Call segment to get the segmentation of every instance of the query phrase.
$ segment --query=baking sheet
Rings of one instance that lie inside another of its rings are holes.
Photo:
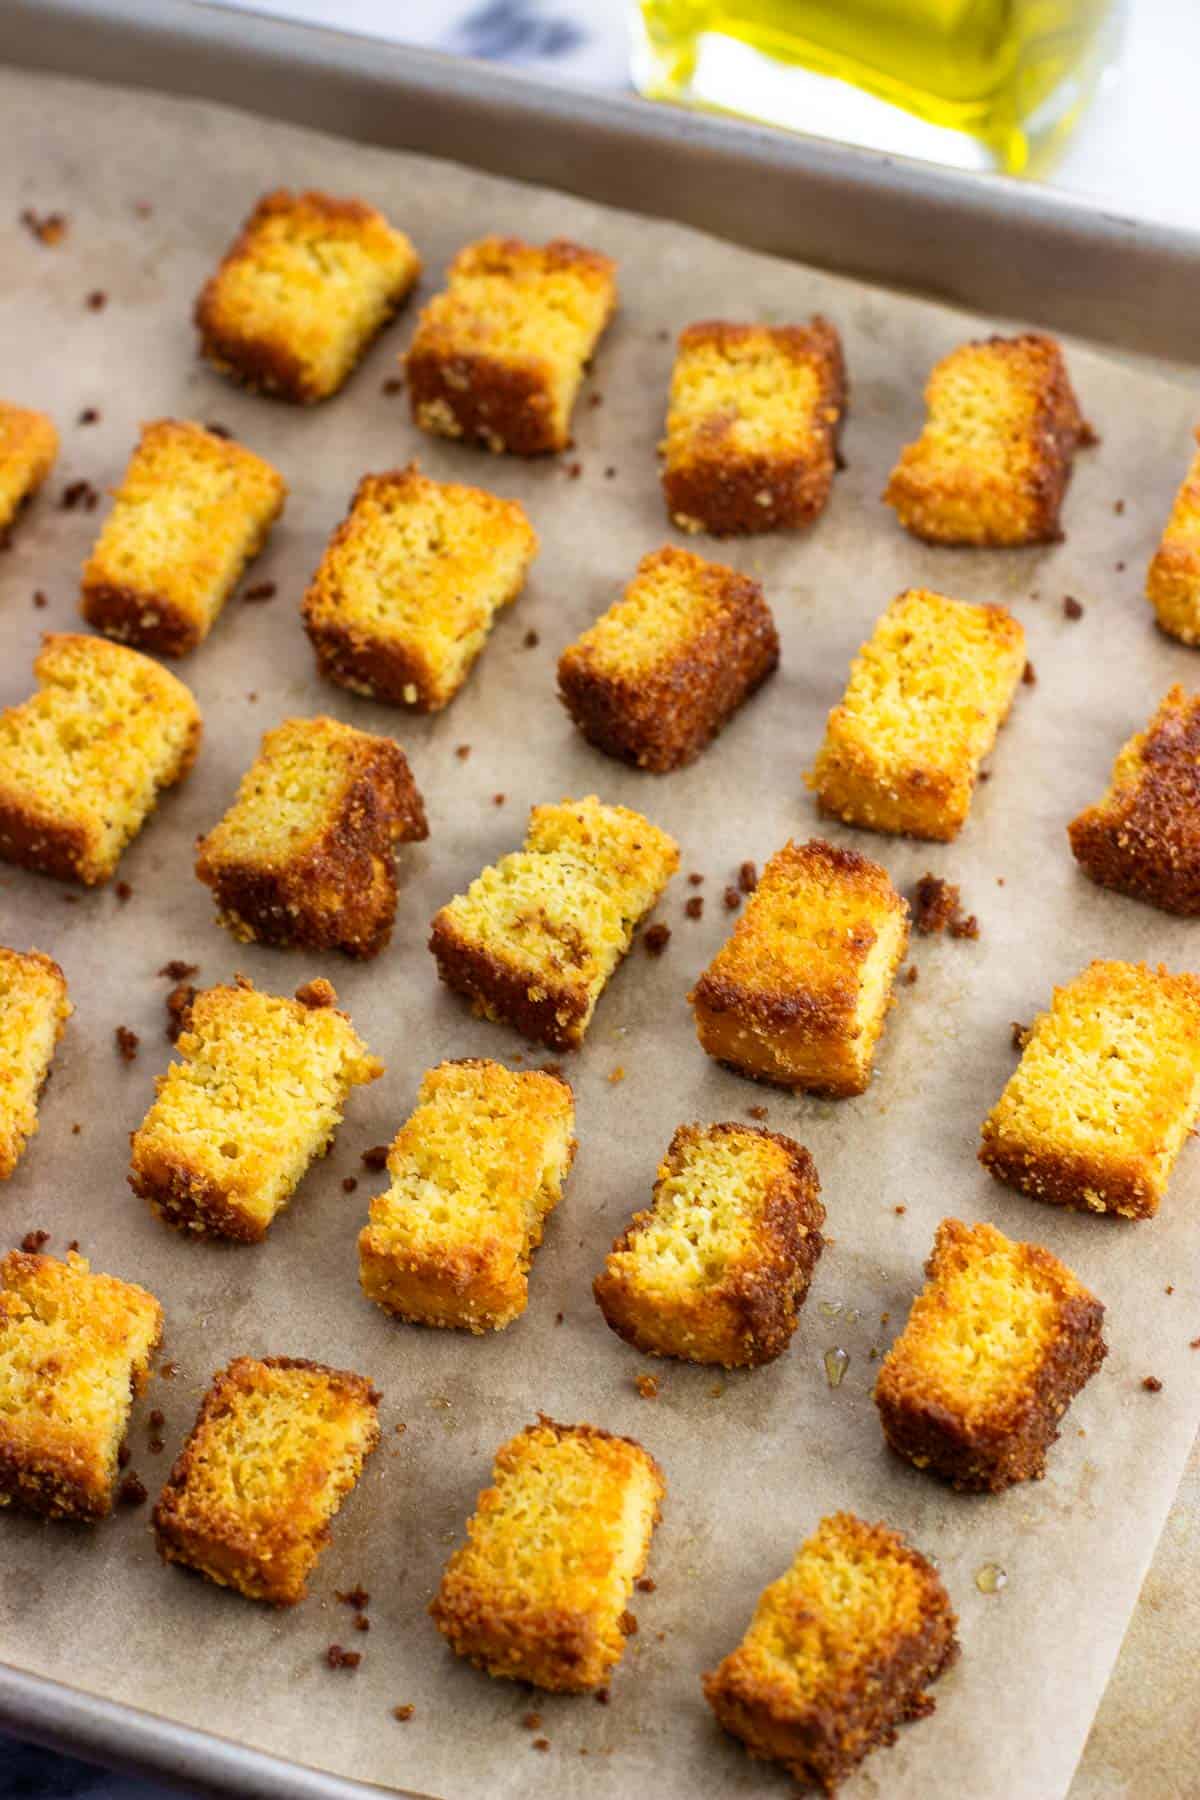
[[[1073,869],[1062,828],[1102,788],[1115,748],[1192,665],[1189,653],[1155,634],[1139,596],[1142,571],[1188,453],[1189,394],[1075,350],[1071,373],[1103,445],[1078,461],[1062,546],[1003,555],[931,550],[906,538],[876,499],[898,445],[916,431],[928,364],[984,322],[746,253],[690,232],[413,157],[365,149],[207,106],[3,73],[7,155],[0,176],[0,393],[51,410],[65,435],[59,470],[0,565],[0,702],[23,698],[40,631],[73,626],[77,571],[103,515],[55,506],[67,482],[116,483],[141,419],[172,413],[219,421],[279,465],[293,487],[287,511],[250,581],[279,584],[270,604],[232,603],[207,646],[180,666],[208,720],[200,764],[122,861],[133,896],[79,895],[14,870],[0,876],[2,938],[58,956],[78,1006],[42,1108],[43,1130],[0,1198],[4,1242],[43,1227],[59,1253],[76,1236],[97,1267],[146,1282],[165,1303],[174,1380],[155,1381],[132,1426],[133,1464],[154,1490],[214,1368],[236,1353],[310,1355],[363,1370],[385,1390],[385,1441],[340,1519],[305,1606],[278,1616],[158,1564],[142,1512],[89,1532],[7,1518],[0,1539],[0,1651],[13,1664],[338,1773],[450,1796],[700,1791],[774,1794],[784,1784],[717,1733],[696,1680],[740,1636],[754,1598],[822,1513],[840,1505],[892,1521],[938,1557],[962,1620],[963,1660],[939,1685],[939,1711],[865,1766],[849,1794],[1006,1796],[1064,1792],[1196,1428],[1197,1153],[1185,1151],[1160,1219],[1142,1226],[1060,1216],[994,1184],[973,1162],[979,1123],[1012,1066],[1010,1030],[1095,953],[1188,963],[1191,927],[1092,888]],[[569,1069],[577,1094],[581,1154],[534,1268],[526,1317],[486,1342],[395,1326],[358,1294],[353,1241],[375,1183],[357,1160],[407,1115],[422,1071],[443,1055],[528,1056],[528,1047],[439,988],[423,941],[435,907],[521,838],[530,803],[590,790],[640,808],[682,841],[684,866],[660,910],[674,934],[661,961],[634,949]],[[730,926],[720,895],[737,866],[817,827],[802,781],[855,647],[896,589],[910,583],[1012,604],[1028,629],[1038,685],[1021,691],[960,842],[943,848],[830,831],[881,859],[905,889],[928,867],[959,882],[983,926],[980,941],[917,943],[918,985],[900,988],[870,1093],[839,1105],[758,1089],[716,1067],[697,1050],[683,994]],[[194,361],[189,302],[254,195],[279,181],[362,194],[404,224],[427,257],[426,293],[457,246],[487,229],[577,236],[620,257],[624,308],[601,351],[569,458],[529,467],[426,440],[409,425],[405,397],[382,392],[412,315],[389,333],[339,400],[304,414],[235,391]],[[667,539],[653,459],[675,330],[703,313],[789,321],[819,307],[843,330],[852,381],[845,470],[815,531],[715,550],[763,580],[784,640],[783,668],[695,768],[662,780],[611,763],[577,739],[553,697],[555,655],[622,587],[641,552]],[[664,1464],[670,1489],[633,1638],[609,1705],[537,1696],[549,1752],[531,1753],[527,1691],[483,1678],[447,1654],[423,1611],[499,1442],[540,1409],[638,1435]],[[259,1249],[185,1243],[154,1222],[124,1186],[128,1142],[165,1060],[162,963],[196,961],[206,982],[242,969],[277,992],[327,973],[388,1074],[354,1099],[336,1145]],[[1045,1482],[990,1499],[954,1496],[885,1455],[870,1394],[872,1361],[903,1319],[938,1219],[950,1212],[1049,1244],[1109,1303],[1109,1362],[1072,1410]],[[590,1280],[681,1119],[740,1118],[755,1104],[811,1148],[823,1180],[831,1239],[789,1355],[742,1376],[659,1363],[660,1398],[640,1400],[632,1377],[651,1366],[611,1335],[590,1299]],[[467,691],[435,721],[412,720],[317,682],[295,608],[359,474],[416,456],[430,472],[476,480],[527,503],[544,545],[526,593],[497,628]],[[237,946],[212,923],[208,892],[190,875],[192,838],[220,814],[267,725],[317,709],[400,738],[430,807],[430,842],[404,853],[397,936],[383,959],[367,967]],[[16,221],[24,206],[70,214],[66,242],[44,249]],[[362,1582],[371,1592],[371,1634],[358,1639],[333,1594]],[[325,1645],[349,1639],[366,1654],[353,1676],[324,1666]],[[852,1358],[841,1388],[827,1388],[822,1355],[839,1344]],[[141,1034],[140,1058],[126,1067],[112,1049],[118,1023]],[[684,918],[688,870],[705,874],[703,919]],[[989,1561],[1009,1573],[1000,1594],[980,1594],[973,1577]],[[149,1407],[166,1413],[162,1455],[146,1448]]]

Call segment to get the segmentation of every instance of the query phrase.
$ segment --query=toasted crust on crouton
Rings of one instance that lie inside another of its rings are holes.
[[[59,443],[58,433],[51,419],[41,412],[0,401],[0,547],[4,544],[20,513],[48,477],[56,460]]]
[[[1200,916],[1200,695],[1189,695],[1177,684],[1165,696],[1145,730],[1134,735],[1119,751],[1105,796],[1073,820],[1067,829],[1073,854],[1089,876],[1099,884],[1181,916]]]
[[[537,247],[513,238],[487,237],[460,250],[448,268],[446,289],[424,306],[405,363],[414,421],[425,431],[478,444],[494,452],[532,455],[565,449],[569,442],[571,413],[585,369],[617,304],[616,265],[608,256],[563,239]]]
[[[662,481],[668,513],[679,528],[721,537],[808,526],[825,507],[831,488],[847,391],[841,341],[834,326],[816,316],[805,326],[772,327],[707,320],[687,327],[680,335],[669,396]]]
[[[954,838],[967,818],[980,764],[992,747],[1026,665],[1025,634],[1020,624],[1003,608],[965,603],[915,588],[893,600],[853,662],[845,696],[829,716],[825,739],[807,783],[816,791],[820,813],[868,829],[944,841]]]
[[[891,999],[892,980],[907,948],[909,910],[883,868],[857,853],[814,839],[803,845],[791,841],[771,858],[733,932],[689,994],[700,1042],[706,1052],[747,1076],[838,1098],[861,1093],[870,1081],[874,1052]]]
[[[630,946],[635,928],[652,908],[678,866],[679,850],[674,840],[632,809],[602,804],[595,795],[532,809],[524,849],[485,869],[464,895],[456,896],[434,916],[430,944],[443,982],[471,999],[476,1012],[559,1050],[577,1047],[582,1040],[602,989]]]
[[[360,1280],[366,1297],[408,1322],[464,1328],[476,1333],[503,1328],[526,1310],[530,1259],[542,1237],[545,1219],[558,1203],[575,1152],[573,1093],[568,1083],[554,1074],[534,1070],[515,1072],[482,1058],[438,1064],[422,1078],[418,1106],[395,1138],[388,1157],[391,1187],[371,1202],[369,1222],[359,1235]]]
[[[1076,449],[1096,441],[1080,412],[1058,342],[1047,335],[1028,333],[1009,339],[997,337],[960,346],[935,365],[926,388],[927,420],[919,439],[904,448],[883,495],[909,533],[933,543],[1004,547],[1052,542],[1061,538],[1060,511]]]
[[[234,985],[212,987],[194,997],[176,1046],[180,1057],[156,1083],[157,1097],[132,1139],[130,1185],[162,1220],[197,1236],[220,1236],[243,1242],[260,1242],[315,1158],[327,1151],[353,1087],[377,1079],[385,1066],[369,1053],[346,1015],[336,1008],[337,994],[326,980],[309,983],[291,1000],[261,993],[243,976]]]
[[[70,1251],[63,1262],[48,1256],[12,1251],[0,1261],[0,1507],[11,1502],[45,1516],[95,1520],[111,1512],[121,1444],[126,1434],[132,1396],[144,1389],[150,1358],[161,1337],[162,1311],[157,1300],[142,1288],[107,1275],[91,1274],[87,1260]]]
[[[71,634],[47,634],[33,667],[39,690],[24,702],[0,713],[0,858],[32,870],[92,886],[108,881],[124,848],[141,829],[162,791],[184,779],[197,755],[202,729],[200,712],[188,688],[147,656],[98,638]]]
[[[1137,964],[1097,960],[1066,986],[1055,989],[1050,1010],[1039,1015],[1029,1035],[1019,1064],[983,1127],[979,1160],[997,1177],[1038,1199],[1069,1207],[1145,1219],[1156,1214],[1173,1166],[1200,1109],[1200,977]]]
[[[1059,1435],[1059,1422],[1073,1398],[1097,1370],[1107,1351],[1101,1332],[1105,1308],[1058,1258],[1037,1244],[1012,1242],[989,1224],[967,1225],[951,1218],[940,1223],[926,1268],[927,1284],[913,1303],[906,1326],[882,1362],[874,1394],[886,1440],[900,1456],[963,1489],[998,1492],[1014,1483],[1043,1476],[1047,1450]]]
[[[734,571],[669,546],[644,556],[626,593],[559,658],[559,697],[584,736],[599,749],[646,769],[663,773],[692,761],[779,663],[779,637],[759,583]]]
[[[468,1542],[451,1556],[429,1613],[454,1651],[496,1677],[523,1680],[552,1691],[579,1692],[603,1685],[624,1651],[624,1615],[635,1581],[644,1569],[666,1485],[660,1467],[638,1443],[585,1424],[566,1427],[544,1416],[503,1445],[497,1455],[490,1488],[483,1490],[467,1528]]]
[[[957,1656],[956,1619],[943,1584],[932,1565],[893,1529],[840,1512],[822,1520],[783,1576],[763,1590],[742,1643],[701,1681],[706,1698],[724,1728],[743,1742],[752,1755],[781,1762],[798,1782],[831,1794],[873,1748],[893,1743],[899,1723],[931,1713],[935,1701],[925,1690]]]
[[[0,946],[0,1180],[8,1179],[14,1172],[28,1140],[38,1131],[38,1100],[58,1044],[73,1009],[62,969],[53,959],[34,949],[25,954]]]
[[[159,420],[144,426],[109,515],[83,571],[81,613],[90,624],[112,638],[158,654],[179,656],[192,650],[206,638],[248,562],[260,551],[286,497],[287,484],[272,466],[248,449],[186,420]]]
[[[403,752],[395,741],[322,717],[287,720],[263,736],[259,757],[242,778],[234,804],[197,846],[196,874],[214,890],[219,920],[237,939],[285,947],[334,948],[361,959],[376,956],[390,940],[396,905],[395,845],[428,837],[423,802]]]
[[[616,1241],[592,1289],[610,1328],[641,1351],[730,1367],[759,1365],[776,1359],[788,1346],[823,1245],[820,1228],[825,1218],[815,1166],[807,1150],[786,1136],[735,1123],[681,1126],[676,1131],[657,1174],[651,1209],[639,1212]]]
[[[335,532],[304,599],[304,621],[323,677],[376,700],[426,711],[441,710],[461,688],[483,648],[497,613],[517,598],[539,543],[523,507],[471,486],[431,481],[414,464],[385,474],[365,476],[359,484],[349,514]]]
[[[409,239],[373,208],[356,199],[337,199],[321,192],[277,190],[262,196],[196,302],[195,317],[204,356],[216,367],[246,385],[288,401],[307,404],[329,397],[342,386],[374,337],[392,318],[420,277],[421,259]]]
[[[330,1523],[359,1479],[366,1459],[379,1442],[378,1393],[363,1376],[302,1359],[240,1357],[214,1377],[190,1434],[155,1507],[153,1521],[158,1550],[164,1561],[186,1565],[218,1584],[279,1606],[293,1605],[305,1597],[308,1578],[330,1538]]]
[[[1148,569],[1146,594],[1162,630],[1187,645],[1200,644],[1200,449],[1193,456],[1186,475],[1176,495],[1162,538]],[[1193,434],[1200,443],[1200,425]]]

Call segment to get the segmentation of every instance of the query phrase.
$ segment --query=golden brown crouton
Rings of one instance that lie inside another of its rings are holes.
[[[196,874],[215,891],[219,920],[237,939],[285,947],[336,948],[357,959],[375,957],[390,939],[397,899],[394,851],[397,844],[425,839],[428,833],[423,804],[403,751],[394,741],[322,717],[287,720],[264,735],[259,756],[242,779],[236,799],[221,821],[197,843]]]
[[[930,1562],[886,1524],[869,1525],[847,1512],[823,1518],[814,1534],[802,1545],[788,1571],[761,1593],[750,1625],[739,1646],[702,1680],[705,1696],[723,1727],[746,1745],[752,1755],[779,1761],[798,1782],[831,1794],[873,1748],[893,1742],[898,1724],[931,1713],[935,1702],[925,1690],[957,1656],[956,1619],[944,1586]]]
[[[863,1092],[870,1079],[874,1052],[891,999],[892,981],[907,947],[909,909],[882,868],[855,852],[815,839],[803,845],[791,841],[770,859],[735,929],[690,993],[700,1043],[707,1052],[744,1075],[839,1098]]]
[[[108,881],[126,844],[139,832],[163,790],[183,780],[193,764],[201,739],[201,714],[188,688],[148,657],[96,637],[48,633],[33,666],[39,689],[30,699],[0,714],[0,858],[43,873],[92,885]]]
[[[369,205],[312,191],[298,194],[279,189],[264,196],[247,219],[240,234],[197,300],[195,314],[203,354],[219,369],[251,387],[289,401],[312,404],[340,389],[376,334],[390,321],[420,277],[421,259],[406,236]]]
[[[442,709],[460,689],[485,644],[496,614],[518,597],[539,542],[523,508],[472,486],[430,480],[414,465],[361,479],[348,516],[335,531],[304,600],[304,619],[322,676],[379,701],[430,711]]]
[[[70,1251],[65,1261],[13,1250],[0,1261],[0,1506],[13,1502],[46,1516],[96,1520],[111,1512],[120,1445],[126,1434],[132,1396],[143,1390],[151,1356],[161,1337],[162,1311],[156,1299],[143,1289],[110,1276],[91,1274],[87,1260]]]
[[[0,547],[4,543],[19,514],[47,478],[56,460],[59,442],[57,431],[51,419],[43,413],[0,401]]]
[[[322,979],[299,989],[295,1001],[260,993],[241,976],[235,985],[212,987],[193,998],[177,1046],[180,1057],[157,1082],[157,1097],[132,1139],[131,1185],[161,1219],[198,1236],[221,1236],[244,1242],[260,1242],[315,1158],[327,1151],[353,1087],[379,1078],[384,1065],[369,1053],[345,1014],[336,1009],[336,992]]]
[[[624,1617],[635,1580],[643,1571],[666,1485],[660,1467],[637,1442],[585,1425],[563,1426],[544,1416],[503,1445],[497,1455],[490,1488],[482,1491],[468,1529],[468,1542],[451,1557],[429,1612],[454,1650],[494,1676],[527,1681],[550,1691],[580,1692],[603,1685],[624,1651]]]
[[[81,612],[88,622],[111,637],[163,655],[179,656],[193,649],[205,639],[248,562],[258,553],[285,501],[287,485],[271,465],[247,449],[188,421],[160,420],[144,426],[111,511],[83,571]]]
[[[443,982],[472,999],[476,1012],[559,1050],[580,1045],[601,991],[630,946],[635,928],[655,904],[679,863],[677,843],[634,810],[603,804],[594,796],[532,809],[524,849],[485,869],[464,895],[455,896],[434,918],[430,943]]]
[[[1114,765],[1109,787],[1100,802],[1084,810],[1067,828],[1075,858],[1094,882],[1184,917],[1200,915],[1200,695],[1190,696],[1177,684],[1164,698],[1145,731],[1136,734],[1121,749]]]
[[[378,1393],[363,1376],[300,1359],[239,1357],[214,1377],[192,1430],[155,1507],[153,1522],[161,1558],[193,1568],[218,1584],[282,1607],[305,1598],[308,1578],[330,1538],[330,1523],[359,1479],[366,1459],[379,1442]]]
[[[928,1468],[960,1489],[998,1492],[1018,1481],[1042,1478],[1048,1448],[1059,1436],[1059,1422],[1071,1401],[1097,1370],[1107,1351],[1101,1332],[1105,1308],[1060,1260],[1039,1245],[1012,1242],[989,1224],[967,1225],[949,1218],[938,1226],[932,1253],[925,1266],[927,1283],[914,1302],[906,1325],[881,1365],[874,1396],[890,1448],[922,1470]]]
[[[964,603],[921,589],[909,589],[894,599],[854,661],[844,698],[828,717],[825,740],[808,779],[823,814],[868,829],[948,842],[958,833],[967,817],[980,764],[992,747],[1027,662],[1023,627],[1002,607]]]
[[[414,421],[428,432],[481,444],[491,451],[530,455],[564,449],[569,444],[571,412],[588,362],[616,306],[615,263],[607,256],[562,239],[538,247],[513,239],[490,237],[461,249],[449,266],[446,289],[424,307],[405,361]]]
[[[1073,1208],[1144,1218],[1156,1214],[1173,1165],[1200,1109],[1200,977],[1118,961],[1094,961],[1068,985],[1055,989],[1051,1009],[1039,1016],[1027,1038],[1020,1062],[983,1127],[979,1159],[997,1177],[1042,1200]]]
[[[14,1172],[28,1139],[38,1131],[38,1098],[69,1015],[73,1012],[63,971],[55,961],[35,949],[23,954],[0,946],[0,1180],[8,1179]]]
[[[680,335],[669,394],[662,481],[668,513],[680,529],[719,536],[740,535],[809,525],[823,509],[829,497],[846,399],[846,380],[840,337],[830,322],[815,316],[807,326],[774,327],[707,321],[688,326]]]
[[[1200,644],[1200,450],[1196,451],[1174,501],[1162,538],[1148,569],[1146,593],[1162,630],[1188,645]],[[1200,426],[1194,434],[1200,443]]]
[[[1027,333],[1011,339],[997,337],[960,346],[935,365],[926,388],[927,420],[919,439],[904,448],[883,496],[910,533],[929,542],[1000,547],[1054,542],[1062,536],[1058,517],[1076,449],[1096,441],[1080,412],[1057,340],[1043,334]]]
[[[531,1253],[541,1241],[545,1219],[558,1203],[575,1152],[573,1093],[568,1083],[556,1075],[534,1070],[515,1072],[481,1058],[441,1063],[423,1076],[417,1108],[394,1139],[388,1158],[391,1187],[371,1201],[370,1220],[359,1236],[360,1278],[364,1293],[383,1308],[412,1323],[465,1328],[477,1333],[504,1327],[526,1310]]]
[[[785,1136],[732,1122],[707,1127],[680,1125],[658,1170],[651,1210],[639,1212],[616,1242],[593,1286],[596,1299],[611,1328],[641,1351],[728,1366],[755,1366],[774,1360],[787,1348],[824,1243],[819,1229],[825,1218],[817,1172],[808,1151]]]
[[[734,571],[669,546],[644,556],[626,593],[561,656],[558,667],[559,696],[584,736],[603,751],[659,773],[691,762],[779,663],[779,637],[759,583]]]

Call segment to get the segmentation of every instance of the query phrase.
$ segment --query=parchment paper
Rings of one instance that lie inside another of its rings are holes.
[[[23,698],[41,630],[74,627],[78,568],[104,515],[57,507],[68,481],[117,482],[141,420],[170,413],[223,423],[278,464],[292,485],[288,508],[251,580],[279,584],[270,604],[231,603],[208,644],[179,666],[207,717],[200,764],[123,859],[129,901],[4,870],[1,938],[60,958],[77,1007],[42,1107],[43,1129],[0,1198],[2,1241],[39,1227],[162,1297],[175,1379],[154,1381],[132,1424],[133,1465],[156,1492],[213,1370],[237,1352],[306,1355],[365,1371],[384,1391],[385,1442],[340,1518],[305,1605],[276,1614],[158,1563],[143,1510],[87,1531],[11,1517],[0,1520],[0,1653],[21,1666],[331,1770],[447,1796],[780,1794],[787,1783],[719,1735],[697,1680],[740,1637],[756,1596],[824,1512],[841,1506],[893,1522],[938,1558],[961,1617],[962,1661],[938,1686],[938,1709],[848,1785],[851,1796],[1055,1796],[1065,1791],[1197,1426],[1200,1162],[1186,1149],[1158,1220],[1133,1226],[1065,1215],[998,1187],[974,1162],[980,1121],[1014,1065],[1009,1033],[1094,954],[1193,964],[1196,928],[1094,888],[1074,869],[1063,827],[1102,788],[1116,748],[1196,661],[1152,630],[1140,580],[1189,450],[1190,395],[1076,349],[1070,370],[1103,445],[1078,460],[1060,547],[995,555],[921,548],[877,500],[897,448],[919,427],[923,379],[936,355],[991,324],[731,248],[703,236],[421,159],[366,149],[204,105],[0,75],[0,393],[52,412],[65,437],[60,467],[0,566],[0,703]],[[439,988],[424,940],[435,908],[521,838],[531,802],[588,791],[638,807],[681,839],[684,866],[659,911],[674,933],[661,961],[634,948],[568,1070],[578,1093],[579,1161],[533,1268],[528,1314],[486,1341],[390,1323],[357,1289],[355,1237],[375,1185],[358,1156],[396,1131],[424,1069],[445,1055],[528,1056],[528,1047]],[[822,828],[881,860],[905,890],[928,868],[959,882],[982,924],[979,942],[918,941],[918,984],[900,987],[869,1094],[839,1105],[789,1097],[725,1073],[697,1049],[684,993],[732,924],[720,896],[738,865],[820,828],[802,782],[855,648],[895,591],[911,583],[1011,605],[1028,629],[1038,685],[1022,688],[960,841],[941,848]],[[559,464],[494,459],[419,436],[402,397],[382,393],[413,316],[393,327],[340,398],[306,413],[237,392],[195,361],[189,304],[255,195],[278,182],[360,194],[407,227],[427,259],[426,294],[459,244],[487,230],[574,235],[620,257],[623,303],[578,413],[576,449]],[[704,314],[792,321],[818,308],[842,329],[852,378],[845,471],[813,532],[706,548],[762,578],[785,644],[781,671],[694,768],[664,779],[626,770],[583,745],[553,697],[556,653],[620,591],[641,553],[668,539],[654,457],[675,331]],[[488,1681],[445,1651],[424,1610],[500,1442],[541,1410],[638,1435],[664,1464],[670,1491],[633,1637],[607,1708]],[[259,1249],[188,1243],[156,1222],[126,1188],[127,1141],[167,1060],[161,964],[198,961],[205,983],[242,969],[276,992],[327,973],[388,1074],[353,1100],[337,1143]],[[957,1497],[886,1454],[870,1397],[876,1351],[902,1326],[939,1218],[985,1218],[1060,1253],[1108,1303],[1109,1361],[1071,1411],[1045,1480],[994,1498]],[[756,1105],[813,1151],[823,1181],[831,1239],[790,1351],[774,1366],[740,1376],[660,1362],[658,1400],[639,1399],[632,1378],[650,1366],[607,1330],[589,1284],[681,1119],[743,1118]],[[296,607],[358,476],[412,458],[526,502],[544,542],[526,594],[499,624],[467,690],[432,722],[358,700],[317,680]],[[223,811],[266,726],[319,709],[400,739],[427,799],[432,837],[405,854],[394,945],[373,966],[239,947],[213,924],[209,894],[191,875],[192,839]],[[17,224],[22,207],[69,213],[67,240],[49,250]],[[359,1637],[334,1592],[369,1588],[371,1631]],[[330,1672],[322,1653],[334,1639],[365,1652],[357,1674]],[[112,1046],[117,1024],[141,1034],[140,1057],[127,1067]],[[851,1355],[844,1383],[831,1391],[822,1358],[835,1345]],[[705,875],[703,919],[683,916],[691,870]],[[1001,1593],[980,1593],[975,1572],[994,1561],[1009,1575]],[[538,1755],[520,1718],[534,1704],[551,1749]],[[163,1454],[147,1450],[147,1411],[166,1413]]]

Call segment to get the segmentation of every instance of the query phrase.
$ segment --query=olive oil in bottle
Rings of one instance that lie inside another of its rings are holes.
[[[733,111],[818,134],[963,166],[1023,173],[1044,173],[1082,109],[1116,37],[1117,0],[634,0],[634,78],[645,95]]]

